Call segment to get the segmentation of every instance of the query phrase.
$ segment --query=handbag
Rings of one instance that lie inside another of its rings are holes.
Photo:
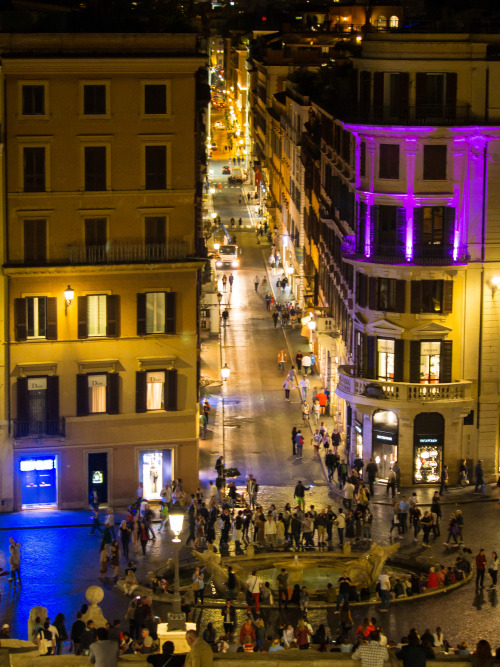
[[[49,654],[52,647],[52,643],[47,640],[42,630],[39,634],[38,637],[39,642],[38,647],[39,651],[39,655],[44,656]]]

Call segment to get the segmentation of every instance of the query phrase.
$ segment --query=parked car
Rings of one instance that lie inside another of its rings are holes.
[[[246,176],[229,176],[228,179],[229,184],[241,184],[245,182],[246,178]]]
[[[222,173],[225,174],[230,174],[231,172],[229,166],[223,166],[222,169]]]

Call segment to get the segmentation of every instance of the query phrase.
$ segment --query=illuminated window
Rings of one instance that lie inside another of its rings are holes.
[[[147,387],[146,404],[147,410],[164,410],[165,381],[165,371],[147,372]]]
[[[100,374],[98,375],[88,375],[88,410],[89,414],[106,413],[107,381],[107,374]]]
[[[107,312],[107,295],[87,295],[87,333],[88,337],[106,336]]]
[[[440,367],[441,345],[441,341],[428,341],[424,342],[421,342],[420,351],[420,383],[438,383],[440,376]]]
[[[26,316],[27,338],[46,338],[46,297],[26,297]]]
[[[165,293],[163,292],[146,293],[146,333],[164,333],[165,311]]]
[[[395,344],[394,340],[378,338],[377,341],[377,358],[378,380],[394,380],[394,374]]]
[[[399,24],[399,19],[397,16],[393,15],[394,16],[391,16],[389,20],[389,24],[390,28],[397,28]]]

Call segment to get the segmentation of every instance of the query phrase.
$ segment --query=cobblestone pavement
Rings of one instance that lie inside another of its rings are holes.
[[[292,456],[290,434],[293,425],[301,425],[300,403],[297,391],[289,404],[285,402],[282,386],[284,375],[278,371],[276,360],[279,349],[285,345],[292,355],[305,341],[298,330],[285,332],[274,327],[260,291],[255,292],[253,281],[255,275],[266,276],[265,258],[269,252],[269,245],[257,245],[255,234],[250,231],[238,231],[238,243],[243,249],[242,266],[236,274],[233,294],[223,297],[230,307],[229,326],[222,338],[222,360],[232,371],[229,379],[221,388],[220,379],[221,350],[218,339],[205,339],[202,348],[202,375],[214,381],[203,390],[212,404],[208,437],[201,444],[200,477],[205,488],[214,475],[214,464],[218,455],[224,451],[228,465],[235,465],[241,472],[240,483],[251,471],[260,483],[259,500],[265,509],[273,502],[279,509],[293,500],[293,487],[298,479],[311,486],[305,504],[340,506],[339,499],[327,482],[321,461],[314,460],[307,437],[303,460],[298,461]],[[40,604],[46,606],[52,618],[59,612],[65,613],[68,627],[84,600],[84,591],[90,585],[98,583],[98,538],[89,536],[88,513],[46,512],[0,516],[0,566],[7,567],[9,535],[22,543],[22,591],[12,589],[5,578],[0,579],[0,622],[10,622],[15,636],[24,637],[30,607]],[[477,597],[472,583],[457,591],[429,600],[396,605],[380,619],[390,638],[397,639],[413,625],[420,630],[440,625],[453,645],[463,639],[471,645],[482,635],[495,646],[500,644],[497,592],[486,590]],[[475,553],[483,546],[489,554],[500,547],[498,503],[472,494],[472,489],[454,490],[444,500],[444,515],[461,506],[465,519],[465,544]],[[389,544],[390,507],[383,487],[378,486],[372,504],[374,518],[373,539],[382,544]],[[137,557],[140,578],[161,565],[171,554],[170,540],[163,535],[149,546],[147,558]],[[237,203],[240,188],[223,188],[217,195],[217,209],[224,220],[246,213],[245,224],[251,224],[250,211]],[[129,601],[109,584],[102,606],[108,620],[124,616]],[[454,549],[443,546],[444,536],[424,554],[439,563],[451,564],[456,556]],[[311,610],[311,623],[327,622],[333,633],[336,629],[337,617],[330,613]],[[401,551],[411,557],[423,554],[423,548],[408,535],[401,543]],[[206,610],[196,616],[202,628],[211,619],[221,628],[220,611]],[[354,610],[353,616],[356,623],[365,616],[378,615],[375,607]],[[428,501],[433,489],[417,489],[422,502]],[[280,620],[274,610],[268,620],[273,625]],[[190,554],[185,548],[181,557],[188,558]],[[311,385],[321,380],[314,375]],[[292,621],[297,613],[290,611]],[[241,610],[239,620],[246,615]]]

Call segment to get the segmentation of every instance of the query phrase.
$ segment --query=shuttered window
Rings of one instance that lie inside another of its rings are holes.
[[[156,145],[151,146],[145,146],[145,188],[148,190],[163,190],[167,188],[167,151],[166,146]]]
[[[111,337],[118,337],[120,334],[120,306],[119,295],[88,295],[78,297],[78,338],[98,337],[102,336]]]
[[[45,86],[42,84],[27,84],[22,86],[22,115],[36,115],[41,116],[45,115]]]
[[[141,413],[160,410],[173,411],[177,410],[177,369],[159,369],[150,371],[138,371],[136,374],[136,412]]]
[[[77,416],[86,416],[90,414],[97,414],[101,413],[114,414],[119,414],[119,393],[120,377],[118,373],[102,373],[98,374],[79,374],[76,376],[77,390]]]
[[[107,113],[106,106],[106,84],[85,84],[83,87],[83,111],[84,115],[104,115]]]
[[[106,168],[106,146],[87,146],[84,150],[84,183],[85,191],[104,191],[107,189]]]
[[[31,339],[36,339],[57,340],[57,299],[54,297],[28,297],[14,300],[14,318],[15,340],[20,341]]]
[[[167,88],[166,84],[144,84],[144,113],[147,115],[165,115],[167,112]]]
[[[23,152],[23,168],[24,192],[44,192],[46,188],[45,167],[45,147],[37,146],[35,147],[24,147]]]
[[[411,286],[411,313],[435,313],[448,314],[452,312],[453,302],[453,281],[431,280],[426,280],[422,281],[412,281]]]
[[[392,179],[396,180],[399,179],[399,156],[400,154],[399,145],[395,144],[380,144],[379,151],[379,178],[384,179]]]
[[[447,145],[424,145],[423,156],[423,180],[446,180],[447,172]]]
[[[47,260],[47,247],[46,220],[42,219],[30,219],[24,221],[24,262],[27,264],[44,264]]]
[[[15,436],[20,437],[31,435],[58,435],[60,431],[59,416],[59,376],[42,376],[40,377],[18,377],[16,385],[17,403],[17,417],[15,421]]]
[[[137,334],[141,335],[157,333],[161,333],[176,334],[176,293],[170,292],[150,292],[137,294]]]

